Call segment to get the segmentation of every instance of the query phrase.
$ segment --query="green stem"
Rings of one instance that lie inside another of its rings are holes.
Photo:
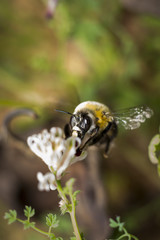
[[[117,240],[119,240],[125,237],[128,237],[128,234],[124,234],[120,236]]]
[[[52,227],[50,225],[48,233],[50,236],[51,230],[52,232]]]
[[[79,229],[76,217],[76,209],[75,200],[74,202],[72,191],[71,193],[71,190],[69,194],[72,206],[72,211],[69,212],[70,214],[71,219],[74,231],[74,233],[76,237],[77,240],[82,240],[82,239]]]
[[[68,212],[69,212],[73,228],[75,236],[76,236],[76,240],[82,240],[82,237],[81,237],[77,222],[76,218],[75,209],[75,204],[73,199],[72,192],[69,193],[72,207],[71,209],[69,208],[68,207]],[[69,204],[68,198],[67,200],[65,193],[64,195],[63,189],[61,185],[60,181],[57,180],[56,182],[57,184],[57,189],[61,198],[65,201],[68,206]]]
[[[48,232],[46,232],[34,226],[31,226],[32,229],[46,236],[49,236]],[[17,221],[23,224],[25,223],[25,221],[18,218],[17,217]]]
[[[123,230],[126,236],[128,236],[128,238],[129,240],[133,239],[138,240],[138,238],[131,234],[130,235],[124,227]]]
[[[43,231],[38,228],[34,226],[31,228],[38,232],[44,235],[49,236],[48,232]]]
[[[82,240],[82,237],[81,237],[77,222],[76,217],[75,210],[75,206],[73,207],[72,205],[72,210],[73,211],[69,212],[71,218],[72,224],[74,230],[74,234],[75,234],[77,240]]]
[[[125,237],[128,237],[128,240],[134,239],[137,240],[139,239],[133,235],[129,234],[128,233],[125,228],[124,230],[123,228],[124,234],[120,236],[117,240],[119,240]]]
[[[138,240],[138,238],[133,235],[131,235],[131,239],[132,238],[136,240]]]
[[[68,203],[68,198],[67,200],[65,193],[64,195],[63,189],[61,185],[61,182],[58,180],[56,180],[57,188],[57,190],[60,196],[65,202],[67,205]]]

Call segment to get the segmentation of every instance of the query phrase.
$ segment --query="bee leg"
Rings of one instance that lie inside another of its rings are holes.
[[[85,150],[88,146],[93,145],[98,141],[99,141],[100,137],[99,139],[100,136],[98,134],[99,129],[98,126],[95,130],[95,134],[87,140],[83,146],[81,148],[80,146],[80,151],[81,151]]]
[[[110,129],[112,127],[112,123],[110,121],[108,125],[100,135],[99,133],[99,127],[97,127],[94,135],[84,144],[82,148],[79,149],[82,150],[83,150],[87,148],[88,146],[93,145],[100,141],[100,143],[102,139],[103,140],[106,135],[106,134]]]
[[[104,156],[107,157],[107,155],[111,141],[112,141],[107,135],[106,137],[105,141],[106,139],[105,143],[106,145],[105,144]]]
[[[118,128],[116,122],[113,122],[112,124],[111,131],[110,140],[114,139],[117,135],[118,133]]]
[[[69,124],[66,124],[64,128],[65,137],[68,138],[71,136],[71,132]]]
[[[106,132],[108,133],[106,134],[104,140],[103,138],[103,142],[107,143],[106,144],[105,151],[105,155],[107,155],[107,151],[108,152],[111,141],[117,136],[118,130],[117,125],[114,121],[112,124],[111,130],[110,128],[110,132]]]

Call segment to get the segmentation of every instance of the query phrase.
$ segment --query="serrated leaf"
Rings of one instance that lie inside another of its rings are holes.
[[[35,214],[35,209],[31,209],[33,208],[30,206],[25,206],[24,213],[24,215],[28,218],[30,218],[34,216]]]
[[[118,227],[118,223],[114,220],[111,218],[108,220],[110,221],[109,226],[113,228],[117,228]]]
[[[74,192],[73,195],[73,200],[76,201],[77,194],[80,193],[80,190],[78,190]]]
[[[120,223],[120,216],[118,216],[116,217],[117,223]]]
[[[46,216],[46,225],[49,227],[55,228],[58,227],[59,223],[59,220],[57,220],[57,216],[50,213]]]
[[[72,178],[68,180],[66,184],[67,189],[68,187],[69,192],[72,192],[73,185],[75,181],[75,180],[76,179]]]
[[[123,231],[124,225],[124,223],[119,223],[119,230],[120,232]]]
[[[119,231],[123,231],[124,223],[122,221],[121,223],[120,216],[117,216],[116,218],[117,222],[117,226],[119,229]]]
[[[35,226],[35,222],[29,222],[27,219],[24,223],[24,229],[26,230],[27,229]]]
[[[16,221],[17,217],[17,212],[14,210],[9,210],[9,212],[6,212],[4,216],[4,218],[8,220],[8,224],[10,224]]]

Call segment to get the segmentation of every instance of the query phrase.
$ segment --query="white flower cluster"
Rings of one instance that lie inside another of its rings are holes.
[[[56,189],[56,180],[59,180],[62,176],[65,171],[69,166],[78,161],[82,160],[87,156],[86,152],[81,152],[80,156],[76,156],[76,151],[79,146],[80,146],[81,142],[80,138],[74,137],[70,137],[67,139],[64,138],[64,134],[61,128],[52,127],[49,132],[47,130],[43,130],[42,133],[36,134],[32,136],[28,137],[27,142],[31,150],[39,157],[43,160],[48,167],[50,171],[50,172],[43,175],[42,173],[38,173],[37,176],[39,182],[38,186],[39,190],[45,190],[47,191]]]
[[[46,191],[55,190],[56,188],[55,175],[50,172],[49,172],[44,175],[40,172],[37,173],[37,178],[39,182],[38,185],[38,189],[41,191],[45,190]]]

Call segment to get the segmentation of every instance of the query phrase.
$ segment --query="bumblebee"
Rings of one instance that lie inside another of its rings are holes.
[[[118,129],[117,125],[122,125],[126,129],[130,129],[132,130],[138,128],[145,120],[153,115],[153,111],[149,107],[143,106],[130,108],[116,113],[112,113],[110,109],[105,105],[101,103],[93,101],[87,101],[79,104],[74,110],[73,114],[65,111],[60,111],[71,115],[70,121],[65,127],[64,131],[67,138],[71,136],[75,136],[80,138],[82,142],[79,151],[85,150],[89,146],[96,144],[105,144],[105,153],[107,153],[111,142],[117,135]]]

